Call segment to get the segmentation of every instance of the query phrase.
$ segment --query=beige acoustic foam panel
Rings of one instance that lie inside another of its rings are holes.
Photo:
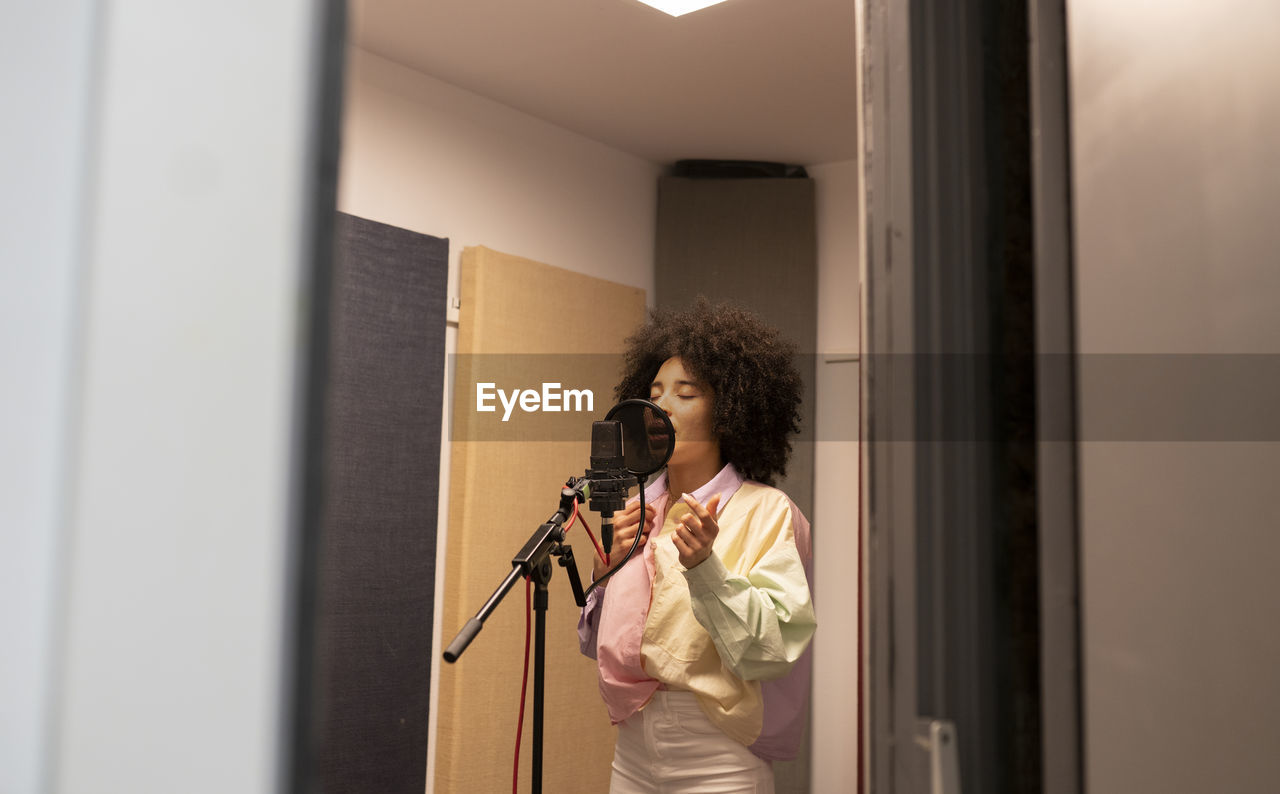
[[[570,475],[582,476],[588,462],[590,427],[613,403],[612,388],[619,375],[621,343],[645,317],[644,291],[476,246],[462,254],[460,310],[450,433],[452,460],[440,651],[480,608],[511,569],[511,559],[558,506],[559,489]],[[441,665],[435,785],[436,792],[489,792],[509,790],[520,686],[525,626],[525,583],[517,582],[457,663]],[[557,566],[551,583],[547,626],[544,791],[596,793],[607,789],[615,735],[597,690],[595,663],[578,652],[576,629],[578,613],[565,572]],[[487,381],[506,391],[551,383],[594,392],[594,412],[535,413],[515,409],[505,423],[500,401],[492,413],[476,411],[476,387]],[[531,767],[533,681],[531,664],[521,763],[521,790],[527,790]],[[592,545],[578,526],[568,536],[585,582],[589,581]],[[598,514],[588,518],[598,532]]]

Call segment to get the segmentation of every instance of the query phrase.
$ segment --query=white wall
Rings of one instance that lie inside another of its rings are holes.
[[[0,240],[0,367],[5,374],[0,415],[0,633],[5,651],[0,652],[0,792],[34,792],[43,787],[51,754],[48,744],[56,655],[56,609],[63,555],[71,429],[80,323],[77,312],[84,237],[82,203],[88,180],[86,155],[90,107],[96,3],[91,0],[53,0],[27,7],[18,19],[9,18],[0,29],[0,47],[11,65],[0,72],[0,102],[12,109],[0,127],[0,214],[5,218]]]
[[[253,9],[254,25],[244,25],[245,4],[55,2],[5,15],[3,97],[15,124],[6,123],[0,196],[5,216],[3,330],[6,397],[0,449],[5,485],[0,542],[4,689],[0,693],[0,791],[16,794],[41,791],[270,792],[282,779],[288,679],[290,564],[295,522],[299,359],[304,356],[309,203],[314,191],[314,110],[321,4],[292,0]]]
[[[479,245],[652,291],[657,179],[660,167],[354,47],[349,54],[339,201],[341,211],[451,240],[451,294],[456,295],[457,262],[464,247]]]
[[[646,290],[652,301],[657,184],[660,167],[359,49],[349,49],[340,174],[340,211],[450,240],[449,295],[457,298],[460,256],[464,247],[479,245]],[[447,436],[442,448],[437,548],[446,548],[450,458]],[[442,627],[444,553],[437,555],[434,636],[446,642],[457,627]],[[433,787],[437,709],[430,710],[428,788]],[[432,658],[431,702],[437,702],[440,656]],[[447,329],[446,352],[456,352],[456,328]],[[453,396],[446,372],[445,401]]]
[[[1280,711],[1280,603],[1275,576],[1280,558],[1280,443],[1179,439],[1184,429],[1231,411],[1244,390],[1258,396],[1277,389],[1274,361],[1280,350],[1280,230],[1275,209],[1280,203],[1280,54],[1280,5],[1246,0],[1205,3],[1115,3],[1108,0],[1073,0],[1069,3],[1078,341],[1082,353],[1080,491],[1086,778],[1090,794],[1220,791],[1247,794],[1280,791],[1277,715]],[[1178,354],[1271,353],[1271,366],[1248,383],[1220,383],[1198,395],[1153,384],[1135,400],[1148,414],[1183,417],[1162,440],[1109,441],[1090,436],[1096,421],[1118,402],[1109,382],[1089,375],[1101,353],[1152,353],[1177,363],[1192,383],[1208,381],[1210,360]]]
[[[815,600],[821,627],[814,644],[814,692],[811,726],[811,789],[816,792],[843,791],[857,778],[858,714],[858,580],[860,539],[858,521],[859,439],[860,325],[859,163],[853,160],[807,168],[815,183],[817,219],[818,294],[815,474],[815,496],[813,522],[815,553]]]

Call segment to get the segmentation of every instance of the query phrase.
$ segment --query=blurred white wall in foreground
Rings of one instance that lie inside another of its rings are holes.
[[[0,631],[0,790],[21,794],[38,791],[267,792],[277,788],[284,744],[289,575],[300,357],[306,352],[308,206],[311,197],[317,48],[324,5],[290,0],[278,4],[54,1],[8,13],[0,40],[5,53],[2,200],[4,410],[1,414]]]

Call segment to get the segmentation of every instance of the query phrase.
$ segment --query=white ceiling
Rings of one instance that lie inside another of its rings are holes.
[[[762,160],[811,165],[854,159],[857,151],[855,17],[857,0],[732,0],[676,19],[634,0],[351,0],[350,38],[356,46],[645,159],[662,164],[690,158]]]

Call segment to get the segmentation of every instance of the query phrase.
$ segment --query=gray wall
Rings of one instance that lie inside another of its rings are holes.
[[[1240,390],[1275,389],[1275,359],[1247,361],[1227,354],[1280,352],[1280,54],[1280,4],[1247,0],[1161,4],[1084,0],[1068,3],[1071,72],[1078,346],[1083,355],[1080,372],[1080,493],[1086,782],[1090,794],[1158,792],[1272,792],[1280,790],[1277,716],[1280,709],[1280,596],[1275,582],[1280,565],[1280,445],[1272,427],[1258,429],[1270,442],[1225,442],[1207,419],[1231,411]],[[1188,383],[1203,382],[1210,368],[1243,366],[1247,376],[1206,389],[1197,397],[1158,379],[1138,387],[1132,400],[1169,419],[1136,435],[1102,427],[1122,397],[1102,374],[1104,353],[1161,353],[1160,365]],[[1247,369],[1260,367],[1250,384]]]

